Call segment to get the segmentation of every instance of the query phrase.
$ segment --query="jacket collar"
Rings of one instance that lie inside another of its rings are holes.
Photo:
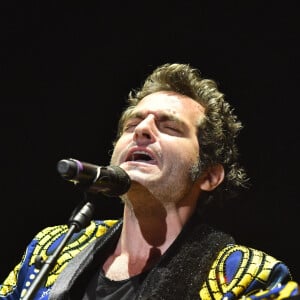
[[[198,223],[199,216],[195,215],[187,223],[178,237],[162,257],[155,267],[149,272],[140,289],[137,299],[162,299],[166,300],[181,299],[199,299],[199,291],[208,275],[210,269],[219,252],[227,245],[234,243],[233,238],[225,233],[216,230],[206,224]],[[120,235],[123,222],[120,220],[117,224],[112,227],[106,234],[97,239],[88,246],[71,261],[62,272],[53,286],[48,300],[69,300],[82,299],[81,295],[95,270],[102,266],[106,258],[113,250],[117,242]]]

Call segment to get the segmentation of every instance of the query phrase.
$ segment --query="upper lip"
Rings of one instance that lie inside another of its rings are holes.
[[[152,151],[148,149],[141,147],[135,147],[131,149],[130,149],[126,157],[125,162],[130,161],[145,161],[147,162],[152,161],[157,161],[156,157]]]

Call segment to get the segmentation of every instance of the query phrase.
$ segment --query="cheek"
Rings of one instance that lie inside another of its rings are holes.
[[[124,150],[128,144],[127,139],[122,136],[121,136],[115,144],[115,146],[114,146],[111,158],[111,163],[114,164],[118,164],[121,159],[122,153],[124,153]]]
[[[165,146],[168,147],[163,149],[167,149],[164,153],[164,157],[168,157],[171,161],[171,164],[175,167],[185,169],[185,168],[189,169],[192,165],[197,164],[199,159],[199,147],[198,142],[195,143],[190,140],[185,140],[187,141],[181,141],[177,143],[174,144],[173,147]]]
[[[178,148],[182,157],[191,161],[194,161],[198,159],[199,155],[199,145],[197,140],[188,140],[183,143]]]
[[[113,151],[111,157],[111,164],[113,165],[117,164],[117,163],[119,160],[121,152],[120,150],[122,147],[121,148],[120,138],[116,143],[113,149]]]

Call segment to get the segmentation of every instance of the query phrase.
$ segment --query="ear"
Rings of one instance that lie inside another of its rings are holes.
[[[211,191],[215,189],[219,184],[221,184],[224,178],[225,174],[223,166],[221,164],[217,164],[215,165],[210,167],[201,178],[200,185],[201,190],[207,191]]]

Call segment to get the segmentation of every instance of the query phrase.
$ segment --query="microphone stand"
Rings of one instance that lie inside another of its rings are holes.
[[[72,214],[69,221],[69,228],[65,236],[57,247],[52,255],[47,258],[44,262],[39,255],[36,260],[37,265],[41,266],[40,270],[37,276],[26,293],[21,299],[24,300],[32,300],[36,292],[44,282],[49,271],[53,268],[58,257],[61,252],[74,233],[79,231],[84,228],[88,226],[92,218],[94,211],[94,203],[89,201],[84,204],[80,210]]]

